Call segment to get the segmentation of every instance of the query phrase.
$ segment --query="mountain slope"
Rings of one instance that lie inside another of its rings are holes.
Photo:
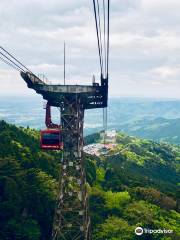
[[[158,144],[153,142],[130,137],[126,135],[119,133],[117,139],[117,147],[106,156],[97,157],[88,155],[85,156],[86,169],[90,199],[90,212],[92,220],[93,240],[115,240],[124,239],[130,240],[137,239],[134,233],[134,229],[138,226],[154,229],[162,228],[171,229],[175,232],[169,236],[162,235],[148,236],[148,239],[178,239],[180,227],[178,221],[180,220],[178,196],[179,196],[178,184],[179,180],[179,165],[180,153],[179,148],[165,144]],[[59,168],[59,154],[55,152],[42,152],[39,148],[39,133],[33,129],[18,128],[1,121],[0,124],[0,239],[37,240],[50,240],[53,216],[57,191],[57,187]],[[86,142],[98,141],[98,134],[87,137]],[[145,234],[141,239],[147,239]]]
[[[149,139],[160,142],[165,142],[173,144],[177,144],[180,145],[180,118],[174,119],[170,119],[160,118],[152,119],[144,118],[144,119],[132,122],[132,123],[125,124],[117,127],[119,130],[131,135],[147,139]]]
[[[156,186],[162,190],[171,192],[173,187],[173,191],[178,190],[179,172],[180,147],[172,146],[164,143],[159,144],[152,141],[148,140],[139,139],[134,137],[130,137],[119,132],[117,139],[118,145],[116,149],[112,153],[116,155],[111,155],[107,158],[109,163],[113,166],[115,170],[120,172],[121,176],[124,174],[124,178],[132,181],[134,186],[139,176],[138,185]],[[141,179],[144,179],[142,183]],[[130,175],[127,177],[128,173]],[[130,185],[130,182],[127,184]]]

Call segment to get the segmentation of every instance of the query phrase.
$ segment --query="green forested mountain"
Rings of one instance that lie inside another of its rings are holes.
[[[177,144],[180,145],[180,118],[174,119],[170,119],[160,118],[161,117],[153,119],[149,118],[146,118],[128,123],[117,127],[119,130],[131,135],[144,138],[149,139],[160,142],[165,142],[173,144]]]
[[[88,186],[90,197],[90,210],[92,222],[93,240],[129,240],[138,239],[133,230],[138,226],[153,229],[170,229],[174,231],[173,234],[165,235],[161,234],[149,235],[143,235],[140,239],[156,239],[169,240],[179,239],[180,235],[179,192],[179,172],[180,148],[178,147],[135,138],[119,133],[117,139],[118,146],[106,156],[98,157],[87,155],[85,157]],[[0,239],[37,240],[50,240],[51,231],[57,188],[58,173],[60,158],[59,153],[53,152],[42,152],[39,148],[39,133],[33,129],[18,128],[1,121],[0,124]],[[98,141],[98,134],[86,138],[86,142]]]
[[[147,117],[144,117],[140,119],[131,119],[131,121],[127,121],[126,123],[122,123],[116,119],[114,119],[115,123],[110,123],[109,126],[112,129],[117,129],[118,131],[126,133],[126,134],[146,139],[149,139],[158,142],[164,142],[172,144],[180,145],[180,118],[170,119],[168,119],[160,117],[156,118],[152,118],[151,116]],[[90,129],[87,131],[91,133],[97,132],[101,130],[101,128],[95,128],[94,129]]]

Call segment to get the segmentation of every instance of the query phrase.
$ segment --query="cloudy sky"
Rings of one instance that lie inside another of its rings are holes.
[[[31,69],[34,73],[44,73],[50,81],[55,82],[63,83],[63,42],[66,41],[67,49],[67,83],[82,84],[90,84],[94,73],[97,80],[99,77],[99,68],[97,50],[97,45],[94,20],[92,0],[0,0],[0,45],[7,49]],[[110,96],[118,96],[161,97],[163,98],[170,97],[180,98],[180,0],[111,0],[111,24],[110,47]],[[36,93],[28,89],[18,73],[10,69],[0,62],[0,95],[31,95]]]

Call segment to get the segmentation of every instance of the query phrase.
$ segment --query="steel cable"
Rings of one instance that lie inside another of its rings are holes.
[[[99,31],[97,17],[96,2],[97,1],[93,0],[94,12],[95,17],[96,31],[97,37],[98,45],[99,59],[100,63],[101,75],[103,73],[102,62],[100,46],[100,44]]]
[[[6,62],[8,60],[22,71],[25,72],[24,69],[21,68],[18,64],[14,62],[8,57],[3,53],[0,51],[0,53],[3,57],[7,59]]]
[[[11,54],[1,46],[0,47],[1,49],[12,58],[23,67],[29,72],[33,74],[29,69],[18,60]]]
[[[0,56],[1,61],[2,61],[6,64],[10,66],[16,70],[20,72],[21,70],[9,62],[5,60],[5,59]]]

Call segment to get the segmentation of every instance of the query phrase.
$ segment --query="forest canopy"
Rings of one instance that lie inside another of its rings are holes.
[[[180,147],[173,145],[161,144],[146,140],[130,137],[122,133],[118,133],[117,142],[117,147],[106,156],[102,156],[98,157],[85,154],[85,163],[89,194],[90,198],[90,211],[92,223],[93,240],[101,239],[114,240],[130,240],[137,239],[134,231],[137,226],[153,229],[169,229],[173,230],[173,234],[157,234],[149,237],[148,239],[155,239],[170,240],[179,239],[180,235],[179,192],[179,173]],[[58,186],[58,180],[60,160],[59,152],[44,152],[39,149],[39,132],[29,128],[16,127],[1,120],[0,125],[0,239],[37,240],[50,240],[52,224]],[[86,142],[90,143],[94,141],[98,142],[98,133],[93,136],[87,137]]]

